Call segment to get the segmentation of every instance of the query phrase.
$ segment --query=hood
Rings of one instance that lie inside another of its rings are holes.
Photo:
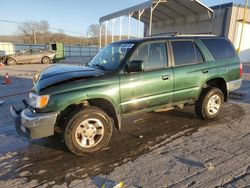
[[[40,74],[38,79],[34,87],[35,90],[39,91],[49,86],[61,83],[72,80],[77,80],[91,77],[95,77],[100,76],[105,74],[105,71],[104,71],[90,67],[73,65],[53,65],[46,69]]]

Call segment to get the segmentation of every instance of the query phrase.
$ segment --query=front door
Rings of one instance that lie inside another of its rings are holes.
[[[20,63],[26,63],[30,62],[31,58],[31,49],[27,49],[25,50],[21,50],[23,51],[19,52],[16,58],[17,62]]]
[[[173,72],[172,68],[168,64],[168,58],[165,41],[161,42],[153,42],[144,44],[139,46],[135,51],[131,57],[128,63],[134,61],[143,61],[144,66],[144,70],[142,72],[130,73],[125,73],[120,76],[120,81],[121,111],[125,114],[148,109],[167,104],[171,105],[173,98]]]

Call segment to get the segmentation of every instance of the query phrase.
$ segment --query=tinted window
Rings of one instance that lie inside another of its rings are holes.
[[[166,66],[167,62],[167,56],[165,44],[166,43],[162,42],[160,43],[151,43],[145,44],[141,46],[136,50],[132,56],[130,61],[139,60],[141,61],[142,60],[144,64],[144,70],[149,70],[162,68]]]
[[[235,57],[235,51],[227,40],[223,39],[202,39],[202,41],[206,46],[209,50],[215,60],[217,60],[231,58]]]
[[[203,62],[203,58],[201,53],[195,44],[191,41],[174,41],[170,44],[172,44],[173,53],[174,53],[175,64],[176,66],[190,64],[194,64]]]

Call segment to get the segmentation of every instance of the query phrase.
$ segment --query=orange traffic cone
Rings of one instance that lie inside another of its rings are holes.
[[[4,84],[11,84],[11,81],[8,73],[7,72],[4,78]]]
[[[0,69],[4,67],[4,65],[1,61],[0,65]]]

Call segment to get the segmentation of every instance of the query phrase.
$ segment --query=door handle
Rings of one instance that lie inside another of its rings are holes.
[[[162,78],[162,80],[169,80],[170,79],[170,75],[163,75]]]
[[[203,73],[207,73],[210,72],[206,69],[203,69],[202,72]]]

